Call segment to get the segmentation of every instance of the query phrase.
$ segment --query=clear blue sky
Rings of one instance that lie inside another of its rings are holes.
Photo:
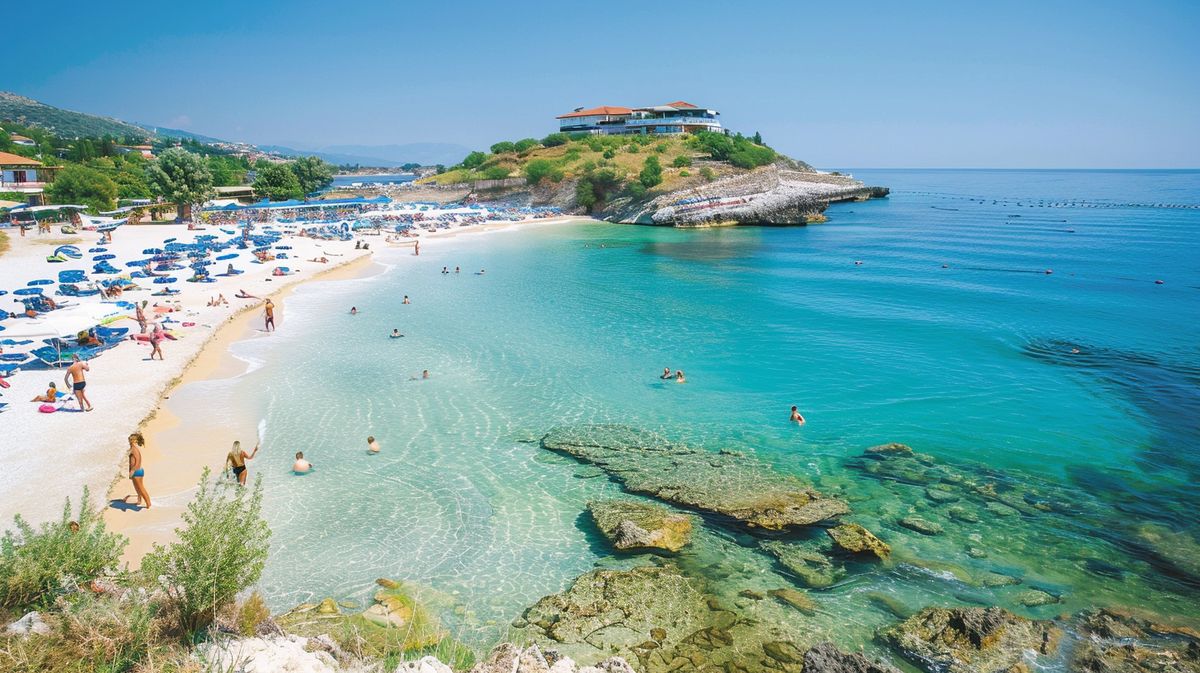
[[[1200,2],[934,2],[894,3],[646,1],[554,2],[455,1],[407,2],[83,2],[31,2],[9,14],[0,87],[63,107],[253,142],[304,145],[452,142],[482,149],[496,140],[545,135],[555,128],[554,116],[575,107],[605,104],[646,105],[681,99],[720,110],[726,125],[749,134],[759,130],[769,145],[824,167],[1195,167],[1200,164]]]

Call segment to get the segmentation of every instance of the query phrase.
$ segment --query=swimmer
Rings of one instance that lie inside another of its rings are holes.
[[[408,295],[404,295],[404,297],[402,303],[406,305],[411,304],[411,303],[410,299]]]
[[[1081,351],[1077,348],[1072,348],[1070,352],[1072,353],[1070,354],[1079,354],[1080,352]]]
[[[431,376],[429,370],[425,369],[419,377],[415,376],[410,377],[409,381],[422,380],[429,379]]]
[[[668,380],[672,378],[672,374],[669,367],[664,367],[664,371],[660,377],[660,379],[664,380]]]
[[[370,436],[367,438],[368,446],[368,451],[372,454],[376,454],[380,452],[381,448],[374,436]]]
[[[351,306],[353,307],[350,310],[350,314],[352,315],[356,315],[357,313],[358,312],[356,307],[355,306]]]
[[[448,267],[444,266],[441,273],[444,274],[448,274],[449,272]]]
[[[314,466],[304,458],[303,452],[297,452],[295,455],[295,461],[292,467],[293,472],[296,474],[305,474],[312,470]]]
[[[477,275],[484,275],[485,273],[485,269],[481,269],[478,273]]]
[[[677,370],[675,374],[675,379],[676,383],[685,383],[686,379],[683,370]]]
[[[797,406],[793,405],[791,409],[790,421],[802,426],[806,422],[804,418],[798,410]]]
[[[405,336],[399,332],[398,328],[394,328],[390,336],[390,338],[399,338]]]
[[[460,267],[458,266],[456,266],[455,271],[455,273],[460,273]]]

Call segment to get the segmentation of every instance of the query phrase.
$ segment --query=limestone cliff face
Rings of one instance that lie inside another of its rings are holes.
[[[871,187],[849,176],[818,172],[802,162],[784,158],[773,164],[751,170],[734,169],[726,164],[717,178],[707,182],[697,178],[678,189],[637,199],[626,196],[617,196],[601,206],[592,215],[612,222],[681,227],[701,227],[743,225],[798,225],[824,221],[823,213],[830,203],[886,197],[890,191],[885,187]],[[554,205],[571,212],[582,212],[575,200],[575,180],[566,180],[559,184],[525,187],[505,193],[479,191],[472,196],[480,200],[513,199],[539,205]]]

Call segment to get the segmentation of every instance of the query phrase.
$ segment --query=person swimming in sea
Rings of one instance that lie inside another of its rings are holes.
[[[448,274],[449,272],[448,267],[444,266],[441,273],[444,274]]]
[[[672,378],[672,375],[670,367],[664,367],[663,373],[659,378],[663,380],[668,380]]]
[[[295,455],[295,461],[292,467],[293,472],[298,475],[310,472],[314,466],[309,461],[304,458],[303,452],[297,452]]]
[[[370,436],[367,438],[368,446],[368,452],[372,454],[377,454],[381,451],[381,447],[374,436]]]
[[[458,266],[456,266],[455,271],[455,273],[460,273],[460,267]]]
[[[686,378],[682,370],[677,370],[675,373],[675,379],[676,383],[686,383]]]
[[[404,295],[404,297],[402,303],[406,305],[411,303],[410,299],[408,295]]]
[[[390,336],[390,338],[399,338],[404,336],[403,334],[399,332],[398,328],[394,328]]]
[[[358,311],[356,307],[357,306],[352,306],[349,313],[352,315],[356,315]]]
[[[798,410],[797,406],[793,405],[791,408],[790,421],[802,426],[806,422],[804,418]]]

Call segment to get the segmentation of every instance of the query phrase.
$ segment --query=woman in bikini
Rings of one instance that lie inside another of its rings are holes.
[[[145,474],[142,464],[141,450],[144,446],[145,441],[143,436],[139,431],[128,436],[129,446],[129,473],[137,498],[135,506],[151,509],[151,500],[143,482]],[[130,496],[126,496],[122,501],[126,502]]]
[[[240,485],[245,486],[247,477],[246,464],[245,460],[253,459],[259,449],[257,443],[252,453],[247,454],[241,447],[240,441],[235,441],[231,450],[227,456],[226,469],[232,469],[232,473],[237,479]]]

